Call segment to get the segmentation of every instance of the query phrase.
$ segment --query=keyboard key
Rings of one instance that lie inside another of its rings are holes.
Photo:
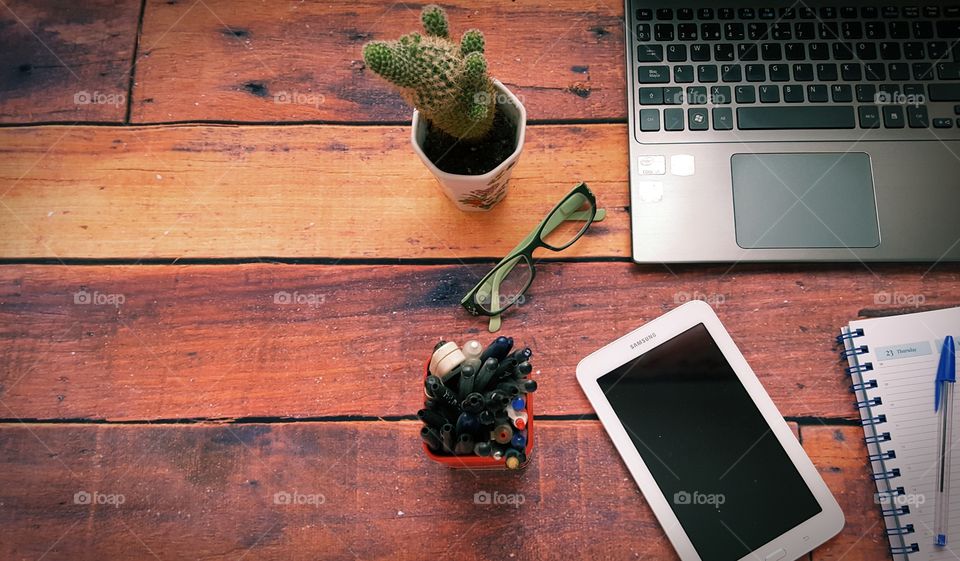
[[[738,11],[739,19],[754,19],[756,16],[755,10],[752,8],[740,8]]]
[[[960,20],[941,20],[936,23],[937,35],[939,38],[950,39],[955,39],[960,38]]]
[[[931,18],[935,19],[940,17],[940,11],[938,6],[925,6],[924,9],[924,17]]]
[[[691,45],[690,51],[691,55],[691,60],[696,62],[701,61],[710,61],[710,49],[709,45],[700,43]]]
[[[637,62],[663,62],[663,45],[646,44],[642,44],[637,46]]]
[[[949,118],[933,118],[933,124],[934,128],[952,128],[953,124],[952,120]]]
[[[809,58],[812,60],[828,60],[830,57],[830,51],[827,43],[817,42],[808,44],[809,54]]]
[[[746,79],[750,82],[761,82],[766,80],[766,76],[765,65],[761,64],[748,64],[746,67]]]
[[[914,6],[906,6],[902,8],[903,17],[908,19],[912,19],[920,17],[920,11],[918,7]]]
[[[637,20],[642,20],[647,21],[653,19],[653,10],[649,8],[638,8],[635,13]]]
[[[718,81],[718,70],[716,65],[698,65],[697,69],[698,81],[702,83],[710,83]]]
[[[712,110],[713,118],[713,126],[715,130],[733,130],[733,114],[731,108],[715,108]]]
[[[955,63],[941,62],[936,65],[938,78],[941,80],[956,80],[960,79],[960,63]]]
[[[742,70],[740,66],[735,64],[726,64],[721,66],[721,80],[724,82],[740,82],[742,79]]]
[[[667,42],[668,41],[673,41],[675,36],[673,24],[665,23],[659,23],[654,25],[654,36],[657,41]]]
[[[867,6],[861,8],[861,17],[865,19],[876,19],[878,16],[878,12],[876,6]]]
[[[782,52],[781,45],[776,43],[763,43],[761,46],[761,55],[764,61],[778,61],[782,59]]]
[[[770,35],[774,40],[781,41],[791,40],[793,38],[791,25],[787,22],[778,22],[771,25]]]
[[[913,33],[913,37],[917,39],[926,39],[933,38],[934,32],[933,24],[929,21],[915,21],[912,23]]]
[[[886,34],[885,27],[882,22],[865,22],[865,37],[869,39],[882,39],[886,38]]]
[[[786,60],[796,61],[798,60],[806,60],[806,51],[803,43],[787,43],[784,47],[784,52]]]
[[[763,22],[752,22],[747,24],[747,35],[751,41],[761,41],[767,39],[768,28],[768,24]]]
[[[820,17],[824,19],[835,19],[837,16],[837,11],[835,7],[820,7]]]
[[[798,11],[800,18],[805,19],[814,19],[817,17],[816,14],[812,8],[805,6],[801,6]]]
[[[706,108],[690,108],[688,111],[689,129],[696,131],[708,130],[709,125],[708,122],[708,113]]]
[[[724,34],[724,38],[729,41],[739,41],[745,39],[745,34],[744,25],[741,23],[727,23],[723,25]]]
[[[846,7],[840,7],[840,14],[842,18],[847,19],[857,18],[857,10],[855,7]]]
[[[922,103],[922,101],[925,97],[925,89],[923,84],[904,84],[901,89],[904,95],[908,97],[908,103],[913,104]]]
[[[894,39],[907,39],[910,35],[910,25],[905,21],[891,21],[888,25],[889,36]]]
[[[638,81],[643,84],[666,83],[670,82],[670,76],[669,67],[664,65],[643,65],[638,67]]]
[[[764,85],[759,87],[759,95],[761,103],[778,103],[780,100],[779,87],[775,85]]]
[[[706,87],[698,86],[689,86],[686,90],[687,103],[691,105],[706,105],[709,100]]]
[[[920,105],[907,106],[907,120],[910,128],[925,128],[929,127],[929,121],[928,112],[926,106]]]
[[[869,42],[858,42],[856,45],[856,55],[859,60],[875,60],[877,57],[877,47],[875,43]]]
[[[888,128],[904,128],[904,120],[902,108],[899,106],[884,106],[882,109],[884,126]]]
[[[871,84],[858,84],[855,89],[857,101],[863,103],[874,103],[877,89],[875,85]]]
[[[807,86],[807,97],[809,102],[816,103],[824,103],[828,101],[828,93],[827,86],[822,84],[812,84]]]
[[[660,113],[658,109],[640,109],[640,123],[641,131],[648,132],[660,131]]]
[[[694,41],[698,39],[698,26],[694,23],[684,23],[677,26],[677,36],[680,41]]]
[[[673,10],[669,8],[660,8],[656,10],[656,15],[658,20],[673,20]]]
[[[646,42],[650,41],[652,37],[651,32],[651,28],[650,24],[638,24],[636,27],[636,39],[641,42]]]
[[[924,59],[924,44],[921,42],[905,42],[903,45],[903,52],[904,58],[911,60]]]
[[[816,38],[816,25],[812,22],[797,22],[794,27],[796,39],[801,40],[811,40]]]
[[[881,81],[886,79],[886,73],[885,66],[881,63],[869,63],[865,65],[865,75],[867,80],[872,81]]]
[[[698,18],[702,20],[710,20],[714,18],[714,12],[713,8],[700,8],[698,11]]]
[[[776,19],[776,12],[774,8],[770,7],[763,7],[758,9],[758,17],[761,19]]]
[[[674,67],[674,82],[679,83],[690,83],[694,81],[694,70],[692,65],[678,65]]]
[[[752,86],[745,86],[735,86],[734,91],[735,99],[738,104],[750,104],[756,102],[756,89]]]
[[[834,40],[839,38],[840,36],[838,23],[834,21],[825,22],[821,21],[818,26],[820,39],[827,40]]]
[[[836,42],[831,45],[833,59],[841,61],[848,60],[852,60],[854,57],[852,43],[842,42]]]
[[[895,6],[888,5],[883,7],[882,13],[882,17],[886,19],[895,18],[899,17],[899,9]]]
[[[878,108],[874,106],[861,105],[858,109],[860,128],[873,129],[880,127],[880,116]]]
[[[844,84],[836,84],[831,86],[830,90],[831,92],[831,98],[833,102],[842,103],[848,103],[853,101],[852,89],[850,85]]]
[[[862,69],[860,64],[854,63],[845,63],[840,65],[842,79],[846,81],[860,81],[862,78]]]
[[[841,24],[841,37],[848,40],[861,39],[863,36],[863,27],[861,22],[857,21],[846,21]]]
[[[853,106],[839,106],[825,105],[823,106],[795,106],[791,107],[779,106],[768,106],[738,107],[737,112],[739,128],[743,130],[816,129],[850,129],[856,126]]]
[[[684,101],[683,87],[665,87],[663,90],[663,103],[666,105],[682,105]]]
[[[730,61],[734,60],[734,48],[733,44],[727,43],[719,43],[714,45],[714,60],[719,61]]]
[[[911,67],[914,79],[926,81],[932,80],[934,76],[934,68],[932,64],[927,62],[913,63]]]
[[[673,43],[666,46],[666,57],[669,62],[685,62],[687,59],[687,48],[685,45]]]
[[[880,58],[884,60],[896,60],[902,57],[901,55],[899,43],[891,42],[883,42],[879,44]]]
[[[891,80],[910,80],[910,75],[909,66],[905,63],[892,63],[888,65],[889,76]]]
[[[834,81],[838,80],[838,69],[836,64],[830,63],[820,63],[816,65],[817,78],[821,81]]]
[[[717,11],[718,19],[725,20],[734,19],[735,15],[734,10],[730,8],[719,8]]]
[[[938,60],[943,59],[947,54],[949,50],[949,47],[947,43],[942,41],[933,41],[927,43],[927,51],[929,59]]]
[[[663,89],[658,87],[644,87],[639,89],[639,97],[641,105],[660,105],[664,103]]]
[[[758,60],[758,53],[756,45],[751,43],[741,43],[737,45],[738,57],[739,61],[754,61]]]
[[[771,64],[769,67],[770,80],[775,82],[788,81],[789,79],[789,66],[786,64]]]
[[[717,23],[703,23],[700,28],[701,38],[706,41],[721,40],[721,25]]]
[[[803,87],[799,85],[791,85],[783,85],[783,101],[789,103],[799,103],[804,102]]]
[[[731,88],[728,86],[712,86],[710,89],[710,95],[712,103],[716,105],[723,105],[730,104],[732,100],[731,93]]]
[[[676,14],[678,20],[692,20],[694,17],[694,12],[692,8],[678,8]]]
[[[932,101],[960,101],[960,83],[954,83],[950,84],[928,84],[929,98]]]
[[[793,75],[795,81],[812,81],[814,78],[813,66],[808,63],[798,63],[792,65]]]
[[[684,111],[680,108],[670,108],[664,110],[664,131],[680,131],[684,130]]]

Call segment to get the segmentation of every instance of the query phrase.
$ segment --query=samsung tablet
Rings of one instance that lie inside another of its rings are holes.
[[[578,364],[577,378],[632,475],[678,553],[683,561],[795,560],[837,534],[843,528],[844,516],[832,494],[712,309],[701,301],[691,301],[591,354]]]

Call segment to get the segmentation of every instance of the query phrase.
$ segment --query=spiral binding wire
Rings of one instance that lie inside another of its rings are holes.
[[[853,379],[849,390],[859,399],[855,404],[858,410],[863,410],[861,425],[865,428],[885,424],[887,420],[884,414],[873,414],[871,407],[882,405],[881,397],[870,397],[867,392],[878,387],[877,379],[864,380],[863,374],[874,370],[871,361],[860,364],[857,360],[854,365],[845,368],[845,373]],[[888,481],[900,477],[901,473],[899,468],[886,469],[884,462],[896,458],[895,450],[879,450],[879,445],[892,440],[889,431],[877,434],[874,429],[874,434],[865,436],[864,441],[869,446],[875,446],[876,452],[867,456],[872,465],[876,462],[880,464],[881,470],[872,472],[871,477],[874,481]],[[882,516],[893,521],[894,527],[886,527],[884,531],[886,536],[905,536],[916,532],[913,524],[900,525],[899,516],[910,514],[909,506],[904,505],[881,509]],[[839,335],[835,340],[844,348],[839,354],[842,361],[870,352],[867,345],[854,345],[853,340],[864,335],[863,329],[859,328]],[[901,547],[891,544],[890,551],[894,556],[900,555],[905,556],[919,551],[919,546],[916,542]],[[897,487],[889,491],[876,493],[878,502],[885,498],[891,505],[894,498],[905,494],[904,487]]]

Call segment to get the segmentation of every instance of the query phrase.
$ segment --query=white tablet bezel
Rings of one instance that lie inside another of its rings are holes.
[[[844,516],[837,502],[800,444],[710,306],[703,302],[695,300],[684,304],[589,355],[577,365],[577,379],[598,416],[669,539],[683,561],[702,561],[662,492],[597,382],[598,378],[629,362],[695,326],[703,324],[731,366],[820,506],[821,512],[741,558],[742,560],[795,559],[812,550],[838,533],[844,526]]]

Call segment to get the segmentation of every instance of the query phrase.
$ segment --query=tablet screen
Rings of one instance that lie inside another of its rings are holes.
[[[742,557],[820,512],[821,508],[703,323],[690,329],[598,379],[599,385],[703,561],[728,561]]]

